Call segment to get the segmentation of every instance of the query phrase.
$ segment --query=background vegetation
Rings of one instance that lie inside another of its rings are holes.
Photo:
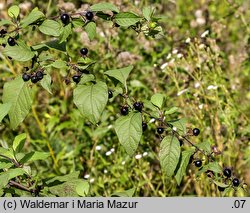
[[[171,119],[187,117],[189,128],[198,127],[201,131],[200,136],[191,138],[194,143],[208,141],[214,149],[222,152],[216,156],[221,165],[232,168],[233,175],[250,186],[250,125],[249,121],[250,113],[250,2],[242,0],[197,0],[127,1],[113,0],[112,2],[123,11],[132,11],[139,13],[144,6],[151,6],[155,8],[155,15],[161,18],[159,22],[163,30],[163,35],[156,39],[123,27],[114,27],[112,22],[105,22],[96,18],[97,28],[96,38],[90,41],[84,29],[77,29],[67,44],[67,50],[71,55],[73,60],[79,56],[79,49],[86,46],[89,50],[89,57],[97,62],[90,72],[102,76],[105,70],[131,65],[135,66],[129,77],[128,84],[130,96],[137,100],[149,99],[155,93],[162,93],[166,95],[167,108],[178,107],[178,112],[169,115]],[[53,95],[49,93],[38,84],[31,112],[16,130],[10,129],[7,117],[0,125],[0,142],[3,147],[10,146],[16,135],[26,132],[27,136],[23,152],[37,151],[49,152],[51,157],[31,164],[33,181],[37,181],[37,185],[43,185],[42,181],[53,177],[66,175],[76,171],[80,172],[80,179],[88,180],[90,184],[89,196],[108,196],[131,189],[127,194],[135,196],[221,196],[221,193],[205,174],[197,177],[198,169],[191,163],[180,186],[178,186],[175,179],[168,179],[161,170],[158,157],[160,139],[152,120],[147,120],[148,128],[144,133],[135,156],[129,157],[119,142],[113,127],[114,120],[120,116],[120,109],[124,100],[119,96],[109,101],[98,126],[94,126],[81,117],[72,100],[75,83],[64,84],[65,70],[53,69],[51,73],[53,83],[51,87]],[[100,1],[48,1],[46,5],[43,1],[14,1],[21,7],[21,16],[27,15],[36,5],[47,17],[59,15],[59,9],[66,11],[87,10],[90,5]],[[0,96],[2,100],[2,89],[4,84],[23,72],[25,64],[14,61],[3,55],[1,47],[0,59]],[[46,37],[35,30],[22,36],[29,45],[37,44]],[[8,18],[7,10],[13,2],[9,0],[0,3],[0,18]],[[245,191],[232,190],[225,196],[249,196],[249,187],[245,186]],[[13,192],[11,187],[1,193],[5,196],[12,196]],[[29,195],[29,193],[18,189],[13,195]],[[55,52],[58,58],[65,59],[65,54]],[[45,187],[39,196],[47,196]],[[114,89],[113,83],[108,81],[109,88]]]

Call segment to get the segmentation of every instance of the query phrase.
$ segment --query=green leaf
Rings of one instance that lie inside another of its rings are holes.
[[[10,149],[8,149],[0,147],[0,154],[2,154],[2,155],[12,159],[13,157],[14,159],[14,156],[13,149],[8,148]]]
[[[24,174],[26,172],[22,169],[20,168],[16,168],[14,169],[10,169],[7,171],[0,174],[0,188],[2,188],[6,186],[8,184],[9,180],[10,180],[16,177]]]
[[[209,153],[211,152],[211,146],[209,142],[210,141],[206,141],[196,144],[197,147]]]
[[[214,183],[215,184],[218,186],[223,187],[221,188],[226,188],[230,186],[230,185],[223,183],[220,182],[215,180],[212,180]]]
[[[144,7],[142,11],[143,13],[144,18],[148,21],[150,21],[153,11],[151,7],[149,6],[145,7]]]
[[[72,34],[72,24],[70,23],[60,29],[61,33],[60,31],[59,43],[66,42],[68,37]]]
[[[174,173],[179,161],[180,155],[180,144],[178,140],[175,136],[171,135],[173,136],[166,136],[162,141],[160,147],[160,152],[159,154],[160,162],[162,169],[166,174],[169,177],[171,177]]]
[[[53,20],[48,20],[48,19],[44,21],[43,22],[39,27],[39,30],[44,34],[54,36],[58,36],[60,35],[60,31],[61,25],[57,22]]]
[[[155,94],[151,97],[151,103],[156,106],[160,109],[162,108],[164,102],[165,96],[163,94],[157,93]]]
[[[199,170],[197,174],[198,177],[200,174],[205,172],[209,170],[214,172],[215,173],[222,173],[222,168],[219,164],[218,162],[213,162],[209,163],[203,166],[202,169]]]
[[[0,27],[6,25],[15,25],[12,21],[8,20],[1,20],[0,23]]]
[[[142,135],[142,118],[140,113],[131,112],[129,115],[118,118],[115,123],[115,130],[119,140],[122,145],[125,149],[127,153],[131,156],[134,154],[137,148]]]
[[[40,82],[41,86],[51,94],[52,94],[51,85],[51,77],[47,72],[46,76],[45,74],[43,78]]]
[[[88,195],[90,187],[89,183],[87,181],[79,180],[79,184],[76,185],[76,191],[78,195],[84,197]]]
[[[82,27],[86,24],[85,23],[81,18],[74,18],[72,21],[73,27],[75,28]]]
[[[114,5],[111,3],[105,2],[101,2],[103,3],[98,3],[91,6],[90,9],[92,11],[96,11],[94,12],[99,11],[106,11],[108,10],[113,11],[119,13],[119,9]]]
[[[13,163],[9,162],[9,161],[4,159],[0,159],[0,170],[4,169],[8,169],[13,166]]]
[[[108,100],[108,90],[107,85],[103,82],[98,82],[98,83],[90,85],[79,85],[74,89],[73,100],[75,104],[83,116],[90,120],[93,123],[97,123],[99,120]]]
[[[85,30],[88,35],[89,39],[92,40],[93,40],[96,34],[96,23],[92,21],[91,21],[87,23],[85,27]]]
[[[112,194],[111,193],[111,197],[132,197],[134,195],[136,188],[134,188],[136,187],[132,188],[128,190],[121,192],[116,192]]]
[[[126,85],[126,81],[129,75],[133,68],[133,66],[130,66],[126,67],[118,69],[109,70],[105,72],[105,74],[116,79],[121,82],[125,87]]]
[[[13,144],[13,150],[17,153],[21,151],[25,143],[25,140],[27,136],[26,133],[23,133],[15,137]]]
[[[68,67],[66,62],[61,60],[57,60],[55,61],[50,65],[53,67],[59,69],[64,69]]]
[[[0,123],[6,115],[7,115],[11,107],[11,103],[7,103],[3,104],[0,104]]]
[[[18,45],[12,46],[7,45],[3,51],[3,52],[5,55],[10,57],[17,61],[28,61],[34,57],[35,55],[35,54],[32,50],[31,52],[31,48],[27,46],[24,42],[18,42],[17,41]]]
[[[186,169],[189,163],[190,158],[194,152],[196,150],[192,148],[191,149],[183,151],[181,154],[180,164],[176,174],[175,177],[176,180],[178,185],[180,185],[181,182],[183,177],[186,173]]]
[[[172,125],[172,126],[177,128],[178,129],[176,130],[181,132],[179,133],[186,134],[186,126],[187,120],[186,118],[183,118],[175,120],[167,122]]]
[[[175,113],[177,111],[178,111],[179,108],[177,107],[174,107],[170,108],[170,109],[165,111],[164,114],[167,115]]]
[[[31,88],[29,88],[27,83],[25,83],[21,77],[18,77],[12,81],[8,82],[4,84],[3,93],[3,102],[5,103],[9,103],[12,105],[8,114],[10,119],[10,125],[12,129],[14,129],[22,122],[29,112],[30,109],[32,104],[32,92]]]
[[[8,10],[8,13],[9,17],[13,18],[17,18],[20,12],[20,8],[16,5],[11,6]]]
[[[115,22],[121,26],[128,27],[135,24],[141,20],[141,19],[142,18],[137,15],[133,13],[129,12],[123,12],[116,14],[114,18],[115,18]]]
[[[34,8],[29,14],[29,15],[24,18],[21,22],[21,27],[24,28],[31,24],[35,23],[36,22],[40,19],[44,18],[44,14],[40,11],[39,12],[38,8]]]
[[[74,171],[76,172],[73,172],[69,174],[61,176],[54,176],[56,177],[49,179],[51,180],[46,181],[46,184],[53,184],[53,182],[57,181],[61,182],[65,182],[73,180],[78,178],[80,173],[79,171]]]
[[[92,74],[85,74],[87,75],[83,75],[81,78],[81,81],[77,84],[80,85],[81,85],[91,81],[95,81],[95,76]]]
[[[34,152],[31,152],[25,155],[20,161],[20,163],[24,164],[24,163],[37,161],[38,160],[43,160],[47,159],[50,155],[50,153],[46,152],[32,151]]]

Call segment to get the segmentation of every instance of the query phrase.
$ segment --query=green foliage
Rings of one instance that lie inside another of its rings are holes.
[[[115,22],[119,25],[124,27],[128,27],[137,23],[141,20],[141,19],[142,18],[137,15],[131,12],[122,12],[115,15]]]

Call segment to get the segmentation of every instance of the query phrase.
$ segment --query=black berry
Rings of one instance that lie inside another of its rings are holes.
[[[226,189],[225,188],[218,186],[218,190],[221,192],[222,192]]]
[[[121,114],[123,115],[127,115],[129,113],[129,109],[127,105],[126,106],[122,106],[120,110]]]
[[[140,112],[141,112],[143,107],[143,103],[141,102],[135,102],[133,105],[135,110],[139,111]]]
[[[31,82],[35,84],[36,83],[39,81],[36,75],[32,75],[34,76],[31,76]]]
[[[77,84],[80,82],[81,78],[82,77],[78,75],[74,75],[72,78],[73,81]]]
[[[162,134],[164,132],[164,128],[161,127],[157,127],[157,132],[158,134]]]
[[[229,168],[225,168],[223,171],[224,176],[226,176],[228,178],[232,177],[231,176],[231,170]]]
[[[0,37],[4,37],[7,32],[6,30],[2,29],[1,29],[0,33]]]
[[[88,49],[87,48],[84,48],[80,49],[80,52],[82,56],[86,56],[88,53]]]
[[[25,72],[22,76],[23,81],[26,82],[30,80],[30,75],[26,73]]]
[[[113,96],[113,93],[110,89],[108,92],[108,97],[110,100]]]
[[[142,129],[144,133],[147,129],[147,123],[143,122],[142,123]]]
[[[87,20],[91,21],[92,20],[94,16],[93,12],[89,11],[87,12],[86,12],[85,16]]]
[[[7,42],[9,42],[7,43],[11,46],[14,46],[16,43],[14,38],[10,37],[9,37]]]
[[[193,130],[193,134],[194,136],[198,136],[200,134],[200,130],[198,128],[194,128]]]
[[[194,163],[196,167],[201,167],[202,165],[202,161],[200,160],[196,160]]]
[[[44,75],[42,71],[37,71],[36,74],[36,76],[38,80],[42,80],[43,79],[43,75]]]
[[[239,179],[237,178],[235,178],[232,180],[233,186],[238,187],[240,183]]]
[[[66,13],[65,13],[61,15],[61,20],[63,24],[67,25],[68,24],[70,20],[70,16]]]

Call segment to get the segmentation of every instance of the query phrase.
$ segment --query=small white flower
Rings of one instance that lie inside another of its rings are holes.
[[[155,119],[153,118],[148,122],[150,123],[154,123],[155,121]]]
[[[199,49],[204,49],[205,48],[205,44],[200,44],[199,47]]]
[[[114,126],[110,125],[109,124],[108,129],[110,129]]]
[[[195,88],[199,88],[200,87],[200,83],[198,82],[197,81],[194,85]]]
[[[180,53],[178,53],[177,56],[177,58],[182,58],[183,55]]]
[[[190,43],[191,39],[188,37],[185,41],[185,43]]]
[[[216,90],[218,87],[219,86],[209,85],[207,88],[207,90]]]
[[[102,149],[102,147],[98,145],[97,147],[96,145],[96,150],[98,151]]]
[[[173,127],[173,129],[172,127],[173,131],[177,131],[177,127]]]
[[[113,152],[109,151],[105,153],[107,157],[108,156],[112,154],[112,153]]]
[[[204,25],[206,21],[202,16],[201,18],[197,18],[196,21],[199,25]]]
[[[91,178],[90,181],[90,183],[93,183],[95,179],[93,178]]]
[[[135,159],[139,159],[143,157],[142,156],[141,154],[137,154],[135,157]]]
[[[144,152],[143,154],[143,158],[144,157],[148,155],[148,152]]]
[[[202,38],[206,37],[209,33],[209,30],[207,30],[201,34],[201,38]]]
[[[83,178],[88,179],[90,176],[91,175],[87,174],[83,176],[85,177]]]
[[[107,174],[109,172],[105,169],[104,168],[104,173]]]
[[[195,16],[198,18],[202,17],[202,10],[199,9],[195,11]]]
[[[203,109],[203,106],[205,105],[201,104],[197,107],[199,107],[199,109]]]
[[[170,52],[167,56],[167,59],[170,59],[171,58],[171,54]]]
[[[167,67],[168,63],[167,61],[166,63],[162,64],[160,68],[163,70]]]
[[[114,147],[113,149],[112,147],[110,151],[113,153],[115,151]]]
[[[102,37],[106,37],[105,36],[104,32],[101,31],[99,35]]]
[[[179,96],[186,92],[187,91],[189,90],[187,89],[183,89],[185,90],[181,90],[181,91],[177,93],[177,96]]]
[[[123,162],[120,164],[125,165],[125,161],[121,161]]]
[[[178,53],[178,49],[174,49],[172,52],[172,54],[177,54]]]

